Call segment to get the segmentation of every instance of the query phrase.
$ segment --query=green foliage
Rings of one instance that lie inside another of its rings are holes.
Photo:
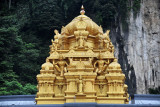
[[[5,81],[4,86],[0,88],[0,95],[19,95],[24,94],[22,95],[27,94],[27,95],[30,94],[36,94],[36,90],[37,92],[36,87],[35,85],[31,85],[30,83],[26,84],[23,88],[22,84],[15,80],[13,80],[9,82],[7,81]]]
[[[128,8],[129,12],[131,10],[133,10],[134,16],[135,19],[140,9],[140,6],[141,0],[134,0],[130,2],[130,6]]]
[[[97,24],[102,25],[103,28],[108,29],[115,27],[119,24],[119,21],[126,21],[127,16],[128,12],[128,0],[93,0],[91,1],[87,0],[83,0],[82,2],[87,11],[86,10],[86,14],[94,20]]]
[[[12,95],[19,94],[23,94],[23,89],[22,91],[23,88],[21,84],[17,81],[14,80],[9,82],[8,81],[4,81],[6,82],[4,83],[6,87],[7,88],[3,88],[6,89],[1,91],[3,92],[7,91],[9,95],[10,92]]]
[[[153,88],[149,88],[149,93],[152,94],[160,94],[160,87],[154,89]]]
[[[22,29],[25,25],[25,24],[29,22],[28,18],[22,14],[21,18],[18,18],[19,14],[20,11],[24,11],[24,9],[20,8],[19,7],[16,11],[17,5],[21,6],[22,4],[21,5],[17,3],[14,7],[13,5],[11,11],[7,9],[9,8],[4,6],[0,12],[0,47],[0,56],[1,54],[0,61],[0,66],[1,70],[0,77],[0,95],[7,95],[12,94],[10,95],[21,94],[35,94],[36,89],[34,84],[36,84],[36,76],[39,71],[41,62],[38,62],[39,57],[39,49],[37,49],[38,44],[34,41],[27,41],[28,39],[26,40],[22,38],[27,35],[27,33],[22,31]],[[16,2],[13,0],[13,4]],[[34,35],[30,35],[34,37],[36,36]],[[29,82],[31,84],[25,84]],[[32,38],[29,39],[32,40]],[[7,8],[6,10],[4,9]]]
[[[137,14],[140,8],[140,6],[141,0],[134,0],[133,3],[133,4],[132,8],[135,14]]]
[[[29,83],[25,85],[23,89],[26,95],[27,94],[36,94],[37,90],[36,86]]]

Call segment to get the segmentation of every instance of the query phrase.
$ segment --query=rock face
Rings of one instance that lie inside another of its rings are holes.
[[[127,31],[122,29],[123,24],[119,24],[119,28],[112,30],[111,37],[112,42],[113,42],[116,49],[115,56],[118,57],[119,61],[126,76],[126,82],[129,87],[129,93],[131,94],[136,93],[140,94],[144,94],[148,93],[148,88],[154,88],[160,86],[160,1],[158,0],[141,0],[141,5],[139,13],[134,17],[135,16],[132,10],[130,11],[130,15],[128,18],[128,27]]]

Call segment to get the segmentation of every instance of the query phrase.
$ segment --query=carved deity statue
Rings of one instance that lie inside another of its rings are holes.
[[[81,35],[80,36],[76,38],[78,43],[78,47],[81,48],[83,48],[85,44],[85,37]]]
[[[108,29],[104,35],[104,41],[103,39],[104,44],[104,48],[106,49],[109,49],[110,41],[111,43],[109,36],[110,29],[109,31]]]
[[[54,42],[52,38],[51,40],[52,44],[51,50],[54,51],[58,50],[57,49],[57,43]]]
[[[95,70],[96,73],[100,74],[105,71],[106,67],[108,63],[104,60],[102,59],[102,55],[100,53],[99,57],[99,61],[98,59],[94,64],[94,68],[97,68]],[[96,67],[96,63],[98,66]]]
[[[80,74],[80,78],[78,82],[78,94],[83,94],[83,83],[82,76]]]
[[[103,82],[99,82],[99,85],[100,93],[103,94],[103,90],[104,86]]]
[[[104,48],[107,49],[112,53],[114,53],[114,47],[109,37],[109,34],[110,30],[107,30],[105,34],[103,35],[104,37],[103,41],[104,43]]]
[[[62,96],[63,85],[65,85],[61,82],[59,82],[58,84],[59,92],[60,90],[59,95],[60,96]]]
[[[58,50],[56,49],[60,46],[59,39],[61,35],[59,34],[58,30],[54,30],[54,33],[57,35],[54,35],[54,42],[52,38],[52,41],[51,39],[52,45],[54,48],[54,50]]]
[[[79,47],[83,47],[84,45],[84,40],[83,36],[80,36],[79,39]]]
[[[64,58],[62,57],[64,56],[60,55],[59,60],[56,64],[55,62],[55,66],[56,70],[60,72],[60,76],[63,76],[65,71],[66,72],[67,72],[67,68],[66,68],[68,65],[66,61],[62,59]]]
[[[69,60],[70,65],[74,64],[73,63],[73,58],[71,57],[68,58]]]
[[[103,39],[101,37],[99,40],[99,48],[102,49],[103,47]]]
[[[59,34],[58,30],[54,30],[54,33],[57,35],[54,36],[55,42],[59,43],[58,42],[58,38],[59,39],[61,35]]]

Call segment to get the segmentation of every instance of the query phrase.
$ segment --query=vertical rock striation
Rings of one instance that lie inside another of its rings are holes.
[[[120,23],[118,28],[117,29],[113,29],[111,35],[111,39],[114,44],[116,49],[115,56],[118,57],[119,61],[126,76],[126,81],[129,87],[129,92],[130,94],[134,93],[143,94],[148,93],[148,88],[154,88],[160,86],[160,1],[158,0],[141,0],[141,5],[139,13],[135,16],[133,11],[131,9],[128,19],[128,27],[127,31],[122,29],[122,25],[120,21],[119,23]]]

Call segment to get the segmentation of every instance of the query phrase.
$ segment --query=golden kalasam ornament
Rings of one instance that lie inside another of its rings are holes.
[[[58,104],[84,102],[90,102],[114,104],[128,104],[129,100],[128,98],[129,96],[127,92],[128,86],[124,83],[125,79],[125,75],[122,72],[121,67],[117,60],[114,56],[114,47],[109,37],[109,29],[104,34],[102,27],[98,25],[85,15],[84,7],[82,5],[81,12],[80,10],[81,15],[73,19],[69,24],[62,28],[60,34],[57,30],[53,31],[55,32],[54,41],[52,38],[52,45],[50,45],[50,56],[46,58],[46,63],[43,64],[39,74],[37,76],[38,86],[37,84],[38,91],[35,99],[37,104]]]

